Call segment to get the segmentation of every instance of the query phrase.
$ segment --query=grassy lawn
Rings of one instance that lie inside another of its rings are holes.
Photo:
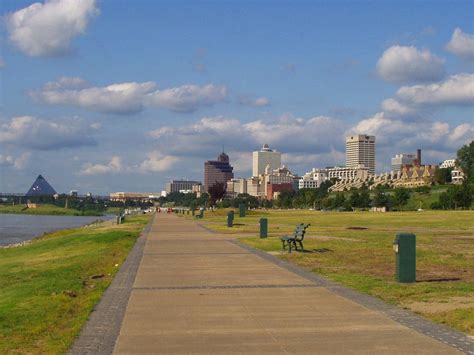
[[[125,223],[119,226],[107,224],[61,231],[49,234],[23,247],[0,249],[0,353],[29,353],[54,354],[66,352],[86,321],[94,305],[98,302],[150,217],[146,215],[128,217]]]
[[[250,212],[249,216],[240,219],[237,212],[233,229],[226,227],[226,210],[214,212],[206,212],[205,217],[202,221],[208,228],[223,232],[236,234],[245,243],[257,248],[271,253],[342,284],[392,303],[414,311],[437,322],[446,324],[474,336],[474,211],[438,211],[381,213],[365,212],[327,212],[300,210]],[[394,282],[395,263],[392,245],[395,235],[399,231],[414,232],[417,236],[417,284],[404,285]],[[281,243],[278,237],[290,232],[298,222],[312,223],[305,238],[305,253],[296,252],[291,254],[281,252]],[[269,219],[269,239],[258,239],[258,221],[262,216]]]
[[[80,216],[84,214],[80,213],[82,212],[75,209],[65,209],[65,208],[49,204],[40,204],[35,208],[27,208],[23,203],[18,205],[0,205],[0,213],[9,214],[20,214],[43,215],[57,215],[76,216]],[[102,215],[96,213],[93,211],[86,211],[86,215]]]

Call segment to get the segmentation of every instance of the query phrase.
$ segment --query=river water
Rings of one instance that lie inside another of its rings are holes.
[[[91,223],[98,220],[105,220],[112,217],[107,216],[101,217],[91,216],[57,216],[35,215],[7,214],[0,214],[0,246],[18,243],[38,237],[45,233],[63,229],[74,228]]]

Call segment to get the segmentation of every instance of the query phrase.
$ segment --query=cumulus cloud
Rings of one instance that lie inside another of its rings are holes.
[[[1,154],[0,155],[0,167],[14,167],[14,168],[19,170],[24,169],[27,165],[29,161],[31,154],[30,152],[26,152],[19,155],[21,156],[15,157],[11,155]]]
[[[474,74],[462,73],[461,74],[453,75],[441,82],[425,85],[403,86],[397,92],[395,98],[384,100],[381,107],[387,112],[391,114],[400,116],[413,114],[421,110],[444,106],[474,106]]]
[[[460,28],[456,28],[453,33],[450,41],[447,43],[446,48],[448,51],[466,60],[470,61],[474,61],[474,35],[467,33],[463,32]]]
[[[63,77],[56,81],[47,83],[39,90],[31,92],[31,96],[41,102],[52,105],[64,105],[82,108],[97,112],[127,115],[137,113],[143,110],[145,106],[154,106],[177,112],[193,112],[204,106],[210,106],[226,99],[227,91],[226,87],[211,84],[203,86],[189,85],[160,90],[156,88],[156,82],[129,82],[113,84],[101,87],[96,87],[89,84],[81,78],[75,78]]]
[[[77,36],[84,33],[91,18],[99,13],[95,0],[46,0],[44,4],[38,2],[17,11],[6,16],[6,24],[10,40],[19,50],[28,55],[36,57],[61,55],[68,52],[72,39]]]
[[[225,86],[209,84],[204,86],[190,85],[186,85],[162,90],[158,90],[148,95],[146,99],[149,104],[177,112],[193,112],[202,106],[211,106],[219,102],[221,102],[227,97],[227,90]]]
[[[376,66],[378,75],[383,79],[390,82],[399,83],[428,82],[436,81],[442,79],[445,74],[444,64],[445,60],[434,55],[427,49],[420,50],[412,46],[409,47],[396,45],[387,49],[379,59]]]
[[[383,112],[379,112],[373,116],[364,119],[358,122],[348,133],[355,133],[376,135],[377,142],[377,146],[387,147],[391,149],[393,154],[398,153],[397,149],[405,151],[408,149],[414,150],[418,147],[425,149],[434,149],[448,151],[452,151],[469,142],[474,139],[474,125],[469,123],[462,123],[452,128],[447,122],[438,121],[434,122],[425,121],[421,122],[412,121],[408,122],[395,118],[389,116]]]
[[[344,122],[329,117],[319,116],[307,119],[290,117],[282,117],[272,120],[257,120],[245,123],[236,119],[221,117],[205,117],[193,124],[181,127],[175,127],[165,126],[147,133],[172,154],[215,154],[216,147],[225,144],[226,149],[237,151],[246,151],[260,148],[264,142],[279,150],[291,152],[305,152],[310,150],[322,152],[329,151],[334,147],[343,147],[343,141],[342,134],[345,128]],[[334,140],[334,136],[340,136],[341,140]],[[194,149],[199,145],[199,150]]]
[[[253,107],[264,107],[269,105],[270,104],[270,100],[266,97],[252,98],[244,96],[239,98],[239,103],[242,105]]]
[[[104,164],[99,164],[101,163],[95,164],[87,163],[83,165],[82,170],[78,173],[81,175],[99,175],[111,173],[117,173],[122,171],[123,169],[122,161],[121,157],[117,156],[113,156],[109,162]]]
[[[22,116],[18,117],[14,117],[9,120],[0,121],[0,143],[17,146],[17,147],[41,150],[51,150],[55,149],[77,147],[87,145],[95,145],[96,141],[90,135],[96,130],[89,125],[84,124],[81,120],[75,119],[66,119],[59,121],[46,120],[31,116]]]
[[[147,154],[147,158],[139,165],[138,170],[140,172],[161,172],[169,170],[180,160],[179,158],[174,156],[161,154],[159,151],[153,151]]]

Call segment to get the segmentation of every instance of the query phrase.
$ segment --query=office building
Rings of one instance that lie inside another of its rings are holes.
[[[365,135],[354,135],[346,137],[346,168],[355,168],[361,165],[363,165],[368,168],[370,174],[375,174],[375,136]]]
[[[327,169],[317,169],[313,168],[312,171],[308,172],[301,177],[298,182],[298,185],[299,189],[308,188],[320,188],[318,187],[322,184],[321,183],[329,179],[328,177],[328,173]]]
[[[416,155],[414,154],[396,154],[391,160],[391,170],[395,172],[400,171],[402,170],[403,166],[409,165],[413,165],[413,164],[416,159]]]
[[[281,153],[273,150],[269,148],[268,144],[264,144],[260,151],[253,151],[253,157],[252,176],[258,176],[265,173],[266,166],[269,166],[270,172],[281,167]]]
[[[233,172],[233,168],[229,162],[229,156],[223,152],[222,152],[215,161],[210,160],[204,163],[204,182],[205,192],[208,192],[210,187],[211,187],[217,183],[222,183],[226,188],[227,184],[227,181],[231,180],[234,176]]]
[[[180,180],[171,180],[170,182],[166,183],[165,190],[168,194],[173,192],[188,191],[192,191],[194,185],[201,185],[201,181]]]

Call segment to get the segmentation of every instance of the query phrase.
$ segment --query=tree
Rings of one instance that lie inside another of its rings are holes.
[[[373,205],[376,207],[389,207],[391,201],[390,200],[390,196],[387,194],[385,192],[382,188],[376,188],[375,195],[373,201]]]
[[[370,207],[371,202],[370,195],[368,189],[365,188],[361,190],[359,201],[359,207],[362,208],[366,208]]]
[[[394,204],[399,207],[400,210],[402,210],[404,206],[408,203],[408,201],[410,198],[411,194],[409,190],[405,188],[396,188],[394,193],[393,200]]]
[[[351,194],[349,199],[350,205],[352,208],[360,207],[361,201],[360,194],[358,189],[354,189]]]
[[[457,155],[457,163],[461,168],[466,176],[466,180],[474,184],[474,140],[464,146],[458,150]]]
[[[472,204],[473,196],[473,192],[471,187],[466,182],[462,185],[458,185],[450,186],[447,191],[441,194],[439,198],[439,207],[445,209],[470,208]]]
[[[450,168],[440,168],[435,171],[435,174],[434,179],[437,184],[443,185],[451,182],[451,171],[454,169]]]
[[[344,205],[346,201],[344,194],[345,193],[339,192],[337,192],[334,199],[333,198],[332,206],[333,208],[337,208],[344,207]]]
[[[211,205],[213,205],[225,195],[226,190],[226,186],[224,183],[216,182],[211,186],[209,187],[208,192],[210,196],[210,201]]]

